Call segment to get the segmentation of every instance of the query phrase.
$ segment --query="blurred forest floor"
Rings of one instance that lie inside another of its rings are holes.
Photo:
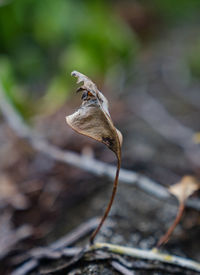
[[[191,78],[187,69],[183,62],[183,56],[192,45],[197,35],[199,26],[181,26],[160,35],[159,39],[142,50],[130,74],[123,76],[111,87],[104,87],[103,91],[111,103],[111,114],[116,125],[120,129],[124,136],[122,167],[139,172],[167,187],[180,180],[183,175],[190,174],[200,177],[200,162],[199,145],[192,145],[194,140],[185,141],[182,130],[175,126],[180,124],[190,129],[190,133],[199,131],[200,105],[200,82]],[[81,170],[51,159],[42,153],[36,151],[25,141],[19,138],[2,118],[0,126],[0,158],[0,225],[0,274],[9,274],[12,269],[18,266],[24,253],[35,247],[48,245],[89,219],[96,216],[101,216],[103,207],[107,202],[111,192],[112,182],[103,177],[97,177]],[[111,212],[110,218],[96,240],[117,244],[149,249],[156,245],[158,240],[168,228],[176,215],[178,205],[157,199],[135,187],[124,183],[120,183],[117,196]],[[65,122],[65,116],[80,104],[77,96],[74,102],[69,102],[61,109],[49,117],[40,117],[35,119],[34,125],[40,134],[45,136],[48,141],[62,149],[66,149],[92,156],[105,162],[114,163],[113,155],[106,148],[71,131]],[[197,210],[187,208],[180,224],[163,250],[178,255],[200,261],[200,216]],[[94,263],[79,269],[75,270],[73,274],[120,274],[108,265]],[[172,274],[161,270],[141,270],[137,267],[134,274]],[[88,238],[83,238],[79,244],[85,244]],[[195,272],[185,271],[185,274],[195,274]]]

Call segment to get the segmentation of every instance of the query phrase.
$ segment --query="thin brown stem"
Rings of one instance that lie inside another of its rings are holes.
[[[184,211],[185,207],[184,201],[182,202],[180,202],[179,207],[176,218],[175,219],[173,223],[168,230],[165,235],[161,237],[157,245],[157,247],[159,247],[164,244],[168,242],[169,239],[175,228],[180,221]]]
[[[102,216],[101,220],[99,224],[92,234],[90,238],[90,244],[92,245],[94,242],[94,240],[96,236],[100,230],[103,224],[109,213],[111,208],[116,194],[118,183],[119,173],[121,165],[121,160],[122,159],[118,158],[117,167],[115,178],[113,186],[112,194],[109,202],[103,216]]]

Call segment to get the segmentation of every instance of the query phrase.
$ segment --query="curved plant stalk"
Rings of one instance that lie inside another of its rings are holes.
[[[179,209],[178,210],[177,215],[173,223],[165,234],[165,235],[161,237],[157,245],[157,247],[161,247],[159,246],[166,244],[170,238],[174,230],[180,221],[183,215],[184,209],[185,209],[185,205],[182,201],[179,205]]]
[[[179,202],[179,206],[177,214],[175,219],[173,223],[169,228],[165,235],[161,237],[157,244],[157,247],[160,247],[162,245],[167,243],[171,236],[174,231],[174,230],[180,221],[183,215],[184,209],[185,209],[185,205],[187,198],[200,188],[200,184],[198,180],[194,177],[193,176],[185,175],[181,180],[181,181],[173,185],[169,188],[169,192],[175,196]]]
[[[117,190],[119,174],[120,169],[121,165],[121,159],[118,159],[117,166],[117,168],[115,178],[113,185],[113,188],[109,203],[108,204],[103,216],[102,217],[100,222],[97,228],[95,229],[90,238],[90,244],[93,244],[96,236],[100,230],[109,213],[113,203]]]
[[[81,134],[87,136],[105,144],[108,148],[114,152],[117,158],[117,168],[111,196],[110,200],[103,216],[98,226],[91,236],[90,241],[91,245],[102,226],[109,213],[115,197],[117,189],[119,174],[121,163],[121,152],[122,136],[119,130],[116,129],[113,123],[109,113],[108,106],[108,102],[104,95],[98,90],[96,86],[89,78],[82,74],[76,71],[71,74],[79,79],[78,80],[77,83],[83,82],[83,85],[76,92],[82,92],[82,105],[76,112],[71,115],[66,117],[66,120],[68,124],[72,129]]]

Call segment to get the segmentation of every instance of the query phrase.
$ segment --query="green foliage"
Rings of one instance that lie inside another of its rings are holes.
[[[1,84],[3,87],[7,97],[12,101],[13,105],[19,110],[24,117],[28,119],[31,115],[33,111],[30,103],[30,99],[29,101],[27,95],[17,84],[16,79],[14,75],[13,66],[9,59],[5,57],[1,57],[0,60],[0,76]]]
[[[157,0],[152,0],[150,3],[151,8],[156,10],[166,20],[167,20],[167,23],[171,23],[170,19],[171,20],[176,20],[181,18],[185,19],[194,17],[194,15],[199,16],[200,6],[200,1],[198,0],[161,0],[163,1]]]
[[[83,1],[77,0],[44,0],[40,1],[32,0],[3,0],[0,4],[0,75],[10,97],[18,108],[25,114],[31,114],[36,107],[31,107],[31,101],[38,109],[45,110],[55,108],[64,103],[71,90],[71,80],[69,80],[69,73],[75,69],[80,71],[95,79],[97,78],[102,79],[111,68],[117,66],[121,66],[124,70],[128,71],[137,53],[139,43],[137,38],[134,33],[117,14],[114,7],[115,2],[103,0],[87,0]],[[200,0],[155,0],[149,1],[145,0],[141,0],[140,5],[147,7],[168,26],[178,19],[185,21],[199,15],[200,7]],[[189,63],[193,73],[198,75],[200,70],[199,46],[194,49],[195,54],[191,55]],[[122,1],[121,6],[127,3]]]
[[[70,84],[66,75],[75,69],[79,70],[93,77],[103,77],[110,68],[117,63],[127,69],[134,57],[138,46],[137,40],[124,22],[117,18],[106,1],[41,0],[43,1],[27,0],[13,0],[6,5],[0,6],[0,50],[2,57],[6,57],[9,61],[16,84],[21,84],[29,95],[38,93],[43,94],[43,100],[40,100],[40,104],[45,104],[45,108],[56,106],[64,103],[66,97],[70,90]],[[17,95],[13,95],[13,101],[21,101],[21,96]],[[2,68],[5,64],[0,61],[0,65]]]

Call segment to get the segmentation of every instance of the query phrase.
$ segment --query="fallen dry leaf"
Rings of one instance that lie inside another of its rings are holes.
[[[196,191],[200,188],[200,184],[196,178],[195,177],[186,175],[181,180],[181,181],[169,187],[169,189],[170,193],[174,195],[180,201],[178,202],[183,202]]]
[[[199,144],[200,142],[200,132],[196,132],[198,133],[195,133],[193,137],[193,141],[195,144]]]
[[[178,200],[179,202],[179,206],[177,214],[175,219],[173,223],[168,230],[165,235],[161,237],[157,245],[158,247],[162,245],[163,244],[167,243],[177,225],[180,221],[184,211],[185,207],[185,202],[189,196],[190,196],[196,191],[200,188],[200,183],[195,177],[186,175],[181,180],[181,181],[169,187],[169,192],[175,196]]]

